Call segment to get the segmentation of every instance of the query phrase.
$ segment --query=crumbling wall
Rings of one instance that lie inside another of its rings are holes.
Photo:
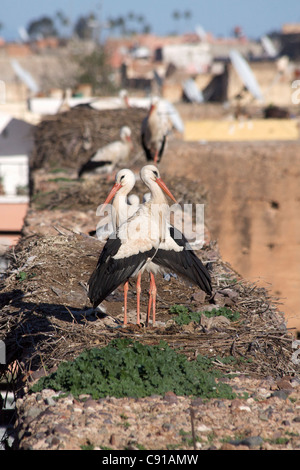
[[[300,145],[299,141],[289,142],[275,142],[221,143],[185,143],[181,144],[170,142],[168,150],[161,163],[161,172],[170,176],[181,174],[205,187],[207,194],[207,204],[205,210],[205,220],[212,237],[217,239],[222,257],[227,261],[245,278],[261,282],[264,286],[271,285],[272,292],[280,298],[288,321],[288,327],[295,327],[300,331],[300,251],[299,247],[300,241]]]

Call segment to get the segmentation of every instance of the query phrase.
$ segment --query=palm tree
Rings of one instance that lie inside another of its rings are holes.
[[[177,10],[174,10],[172,14],[172,16],[175,22],[179,21],[181,17],[181,13]],[[178,34],[178,30],[174,32],[175,35]],[[177,27],[176,29],[178,29]]]
[[[190,19],[192,15],[191,11],[190,10],[186,10],[183,14],[184,17],[187,21],[190,20]]]
[[[191,20],[192,14],[190,10],[186,10],[186,12],[185,10],[183,14],[185,21],[186,19],[186,26],[188,30],[189,22],[190,18]]]
[[[58,20],[60,24],[63,29],[68,27],[69,25],[70,27],[70,21],[68,17],[61,11],[57,11],[55,15],[56,19]]]
[[[135,13],[131,11],[127,14],[129,20],[132,21],[135,19]]]
[[[176,11],[173,11],[172,16],[175,21],[178,21],[180,19],[181,15],[181,14],[178,10],[174,10]]]

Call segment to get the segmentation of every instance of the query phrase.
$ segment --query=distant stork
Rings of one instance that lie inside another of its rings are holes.
[[[133,143],[131,137],[131,129],[127,126],[123,126],[120,131],[120,140],[112,142],[103,147],[99,149],[89,161],[82,165],[78,173],[78,177],[81,177],[84,173],[89,172],[104,173],[102,172],[110,173],[118,163],[127,161],[131,152],[133,148]]]
[[[168,120],[165,115],[161,114],[158,109],[159,101],[159,97],[153,97],[147,116],[143,119],[141,129],[141,143],[144,150],[147,161],[152,161],[157,164],[161,160],[166,144],[167,136],[170,130],[170,125]]]
[[[131,277],[138,277],[138,282],[143,272],[146,268],[150,273],[150,297],[155,285],[153,273],[148,269],[152,259],[155,255],[161,242],[166,239],[166,224],[169,208],[164,192],[176,202],[174,197],[160,177],[156,166],[149,165],[141,169],[140,176],[151,192],[151,199],[140,206],[136,212],[118,227],[116,231],[109,237],[100,255],[97,265],[88,282],[88,295],[94,309],[121,284],[125,284],[124,295],[124,324],[127,325],[127,300],[128,282]],[[137,314],[137,323],[140,324],[140,312],[138,305]]]

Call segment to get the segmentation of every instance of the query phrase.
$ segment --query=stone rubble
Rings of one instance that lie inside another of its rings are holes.
[[[230,384],[238,395],[235,400],[219,399],[206,400],[201,398],[176,396],[172,391],[163,396],[152,396],[138,399],[109,397],[97,400],[87,395],[81,395],[77,398],[47,389],[39,393],[28,393],[16,403],[19,418],[16,424],[17,438],[15,442],[19,449],[36,450],[78,450],[82,449],[107,450],[260,450],[300,450],[300,381],[294,378],[286,377],[277,381],[269,377],[263,380],[239,375],[230,379]]]

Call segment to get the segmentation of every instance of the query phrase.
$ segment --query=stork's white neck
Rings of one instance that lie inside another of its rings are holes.
[[[162,190],[154,180],[150,180],[150,179],[146,181],[145,182],[145,183],[148,187],[150,189],[151,195],[150,203],[159,204],[167,204],[167,200]]]
[[[117,192],[113,200],[112,206],[113,208],[112,216],[113,220],[114,228],[117,229],[122,223],[126,221],[129,215],[129,207],[127,201],[127,196],[131,189],[124,186]]]

